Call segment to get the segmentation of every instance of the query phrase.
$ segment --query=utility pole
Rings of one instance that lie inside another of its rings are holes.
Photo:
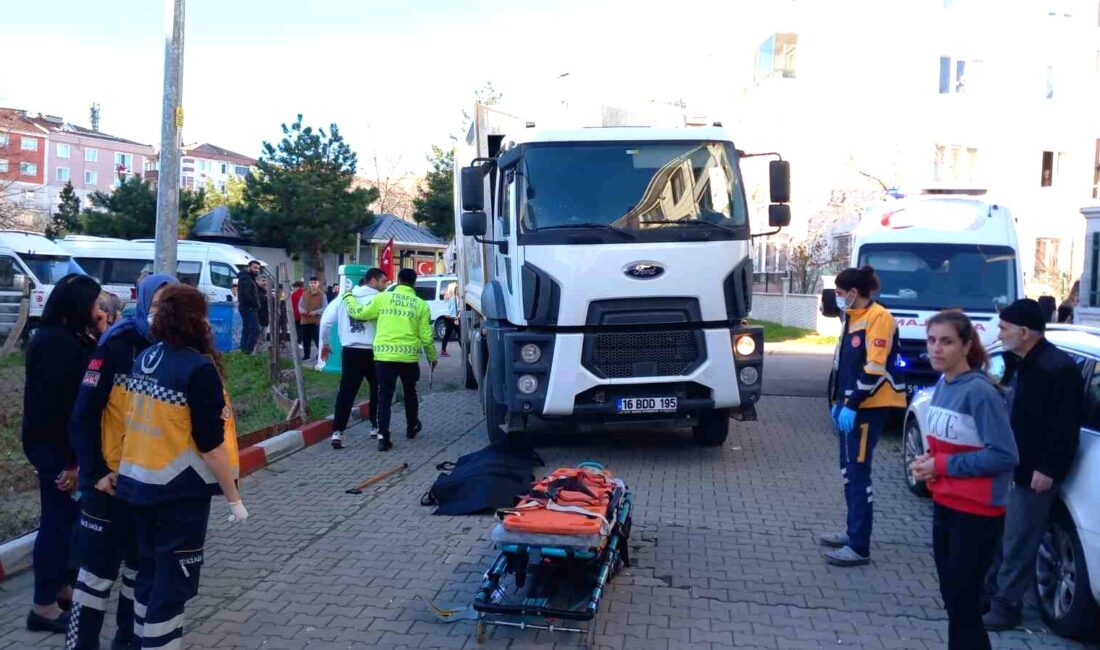
[[[165,58],[162,114],[161,147],[157,180],[157,200],[154,272],[175,274],[177,265],[177,253],[180,170],[180,139],[179,132],[183,125],[182,92],[184,35],[185,0],[165,0]]]

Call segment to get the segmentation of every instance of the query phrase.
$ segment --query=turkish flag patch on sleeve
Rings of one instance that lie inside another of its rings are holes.
[[[882,348],[886,347],[886,340],[881,338],[877,338],[873,340],[873,346],[878,348]]]
[[[100,370],[103,364],[103,359],[99,358],[95,358],[90,360],[88,368],[90,370]]]

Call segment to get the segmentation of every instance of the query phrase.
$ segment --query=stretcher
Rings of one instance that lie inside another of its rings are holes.
[[[607,583],[621,568],[629,564],[632,495],[623,481],[615,478],[597,462],[585,462],[574,468],[560,468],[534,484],[515,507],[500,510],[490,537],[500,552],[485,574],[473,603],[477,618],[477,641],[482,642],[489,626],[498,626],[587,635],[587,645],[592,646],[595,630],[595,618]]]

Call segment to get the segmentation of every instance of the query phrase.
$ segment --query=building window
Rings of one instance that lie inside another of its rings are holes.
[[[34,163],[24,162],[20,162],[20,174],[24,176],[37,176],[37,165]]]
[[[1059,273],[1059,254],[1060,240],[1056,238],[1037,238],[1035,246],[1034,271],[1034,277],[1038,282],[1053,283],[1057,280]]]
[[[38,151],[38,139],[31,137],[27,137],[23,136],[25,137],[21,137],[21,149],[25,151]]]
[[[1094,185],[1091,197],[1095,199],[1100,198],[1100,139],[1096,139],[1096,145],[1094,163]]]
[[[62,159],[66,159],[70,158],[70,145],[68,144],[58,143],[56,146],[56,151],[57,157]]]
[[[777,33],[772,35],[758,47],[757,58],[756,82],[760,82],[771,77],[796,78],[797,33]]]
[[[975,72],[980,66],[982,62],[978,60],[969,61],[945,56],[941,56],[939,60],[939,94],[963,93],[972,87],[972,81]]]
[[[4,132],[0,132],[0,147],[7,147],[9,144],[9,137],[8,133]],[[1098,52],[1098,66],[1100,66],[1100,52]]]
[[[234,168],[234,172],[237,176],[244,177],[248,176],[249,172],[249,167],[240,165],[236,165]]]
[[[120,168],[127,171],[131,171],[133,168],[133,154],[131,154],[116,152],[114,155],[114,163],[116,171]]]
[[[87,162],[98,162],[98,150],[96,149],[90,148],[85,150],[85,155],[84,160]]]
[[[9,164],[7,159],[0,159],[0,174],[7,174],[9,171]]]
[[[1053,185],[1054,159],[1054,152],[1048,151],[1043,151],[1042,156],[1041,183],[1041,187],[1049,187]]]
[[[87,170],[84,173],[84,183],[87,185],[97,185],[97,171]]]
[[[223,175],[227,173],[227,164],[223,163],[220,166],[220,170]]]
[[[56,167],[56,180],[60,182],[68,182],[70,179],[70,172],[69,168],[65,167]]]
[[[960,145],[948,145],[936,144],[934,150],[934,181],[949,181],[970,183],[974,182],[976,170],[977,156],[977,149]]]

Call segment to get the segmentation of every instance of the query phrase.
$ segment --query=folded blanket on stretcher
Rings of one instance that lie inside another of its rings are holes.
[[[536,481],[515,507],[497,510],[502,522],[494,532],[494,542],[509,541],[517,543],[543,543],[529,540],[547,536],[570,538],[583,537],[587,540],[575,540],[567,545],[576,546],[598,547],[611,531],[620,499],[625,491],[625,484],[612,476],[611,472],[592,463],[573,468],[559,468],[540,481]]]

